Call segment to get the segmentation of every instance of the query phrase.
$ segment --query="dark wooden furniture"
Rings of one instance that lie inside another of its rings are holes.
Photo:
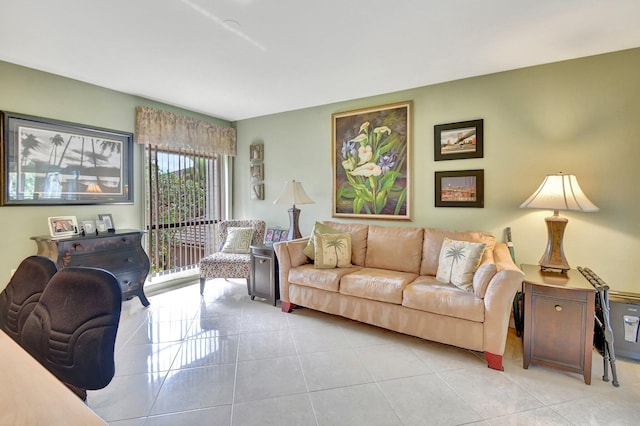
[[[115,275],[119,282],[124,299],[130,299],[136,295],[144,306],[148,306],[149,302],[144,292],[144,284],[150,268],[150,261],[141,244],[143,232],[136,230],[119,230],[119,231],[81,236],[81,235],[63,238],[53,238],[49,236],[35,236],[31,238],[37,243],[38,255],[46,256],[56,261],[60,269],[69,266],[88,266],[102,268],[107,270]]]
[[[523,367],[528,368],[531,363],[583,374],[585,384],[591,384],[591,376],[596,289],[576,270],[570,270],[565,274],[549,271],[541,271],[539,265],[522,265],[522,269],[525,274],[523,285],[525,294],[524,323],[523,346],[524,344]]]
[[[251,266],[250,280],[248,282],[248,291],[253,301],[256,296],[266,299],[275,306],[279,297],[278,263],[273,246],[266,245],[264,246],[250,246]]]

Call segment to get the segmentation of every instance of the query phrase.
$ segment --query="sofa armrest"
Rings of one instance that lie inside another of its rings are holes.
[[[310,237],[304,237],[302,238],[280,242],[274,244],[274,249],[278,260],[279,274],[280,300],[283,302],[290,302],[289,297],[289,283],[288,279],[290,268],[301,265],[301,259],[305,259],[306,255],[302,251],[306,245]]]
[[[521,287],[525,274],[516,266],[511,257],[507,246],[503,243],[496,243],[494,250],[494,256],[497,272],[489,283],[484,299],[485,308],[484,339],[484,351],[499,355],[504,353],[514,296]]]

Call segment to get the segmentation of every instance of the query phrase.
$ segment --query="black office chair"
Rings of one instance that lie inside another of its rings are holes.
[[[39,301],[27,319],[22,330],[21,345],[46,368],[80,397],[86,401],[86,390],[101,389],[109,384],[115,373],[114,350],[116,335],[121,312],[122,294],[119,283],[113,274],[103,269],[86,267],[66,267],[54,275],[45,289]]]
[[[0,294],[0,328],[9,336],[19,343],[22,329],[27,318],[34,308],[47,284],[58,270],[56,263],[48,257],[38,256],[30,256],[23,260],[18,267],[4,290]]]

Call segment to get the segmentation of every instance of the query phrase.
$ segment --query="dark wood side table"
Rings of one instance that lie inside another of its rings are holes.
[[[49,236],[35,236],[31,238],[37,245],[37,254],[51,258],[62,268],[69,266],[90,266],[104,269],[114,274],[120,283],[124,299],[129,299],[137,295],[144,306],[151,304],[144,293],[143,287],[150,268],[150,261],[141,244],[141,240],[144,232],[137,230],[116,230],[118,231],[84,236],[80,235],[62,238],[53,238]]]
[[[251,266],[251,271],[248,291],[253,301],[256,296],[266,299],[275,306],[279,297],[278,263],[273,246],[266,245],[264,246],[250,246]]]
[[[521,268],[525,274],[524,283],[525,298],[523,343],[524,347],[523,360],[523,368],[528,368],[531,363],[583,374],[585,384],[591,384],[591,376],[596,289],[576,270],[569,270],[566,274],[548,271],[541,271],[539,265],[522,265]]]

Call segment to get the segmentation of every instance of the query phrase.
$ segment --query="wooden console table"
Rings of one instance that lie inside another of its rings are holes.
[[[596,290],[578,270],[570,270],[565,274],[557,272],[541,271],[539,265],[522,265],[522,269],[525,274],[524,282],[525,300],[523,346],[523,368],[528,368],[530,363],[537,364],[583,374],[585,384],[591,384],[591,377]]]
[[[149,302],[144,292],[143,287],[150,268],[150,261],[141,244],[143,232],[136,230],[119,230],[119,231],[81,236],[75,236],[63,238],[53,238],[49,236],[37,236],[30,238],[37,243],[38,255],[50,257],[62,268],[69,266],[86,266],[102,268],[114,274],[120,283],[124,299],[130,299],[136,295],[144,306],[148,306]]]

